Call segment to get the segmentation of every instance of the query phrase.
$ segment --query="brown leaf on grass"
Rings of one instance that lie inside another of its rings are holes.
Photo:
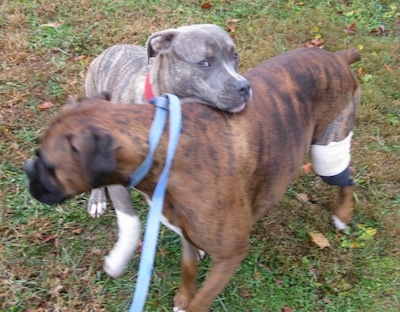
[[[50,22],[45,24],[39,25],[42,27],[46,27],[57,28],[63,24],[59,22]]]
[[[226,29],[228,32],[233,33],[235,32],[235,24],[241,20],[239,19],[227,19],[229,20],[225,20],[227,21],[225,22],[227,26]]]
[[[212,8],[212,4],[208,1],[206,2],[205,2],[201,5],[201,9],[210,9]]]
[[[299,193],[297,194],[296,195],[296,199],[301,202],[309,202],[310,197],[309,196],[308,194],[304,193]]]
[[[323,49],[325,42],[323,38],[319,37],[314,37],[314,38],[304,44],[303,46],[307,48],[316,48]]]
[[[313,242],[321,249],[323,249],[327,247],[331,247],[331,246],[328,239],[321,233],[316,231],[312,231],[308,233],[311,238],[312,242]]]
[[[226,19],[226,24],[232,24],[233,22],[233,24],[237,23],[242,19],[228,19],[227,21]]]
[[[47,110],[53,107],[54,105],[53,103],[49,102],[44,102],[40,104],[36,107],[40,110]]]
[[[84,229],[82,228],[75,228],[77,229],[73,229],[72,232],[73,233],[77,235],[81,235],[83,233]]]
[[[251,298],[251,294],[248,288],[246,288],[241,291],[241,296],[244,298]]]
[[[357,26],[356,27],[356,23],[352,23],[348,25],[345,25],[347,26],[343,29],[346,34],[353,35],[355,34]]]
[[[77,56],[73,56],[71,57],[66,61],[72,62],[76,62],[81,60],[85,60],[87,57],[86,55],[81,55]]]
[[[281,311],[284,312],[293,312],[293,309],[289,307],[285,306],[283,307],[282,307]]]
[[[360,68],[362,67],[358,68],[358,75],[361,79],[362,78],[364,77],[366,73],[366,69],[364,68]]]
[[[49,235],[44,237],[42,240],[43,243],[47,243],[51,241],[56,239],[58,236],[58,234],[51,234]]]
[[[99,249],[95,247],[91,250],[90,254],[99,256],[102,255],[102,251]]]
[[[393,68],[390,66],[386,64],[384,64],[384,66],[388,72],[392,75],[393,75]]]
[[[308,174],[312,172],[312,164],[313,163],[309,162],[307,163],[306,163],[302,165],[302,169],[303,173]]]
[[[380,26],[372,30],[371,33],[372,36],[387,36],[389,34],[389,30],[386,29],[384,25],[380,25]]]

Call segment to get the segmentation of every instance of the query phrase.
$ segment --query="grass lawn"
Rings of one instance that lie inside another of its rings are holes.
[[[299,170],[298,176],[278,205],[255,226],[251,237],[252,249],[225,290],[214,303],[213,311],[245,312],[302,311],[356,312],[400,311],[400,115],[400,3],[394,0],[304,1],[217,0],[213,1],[119,0],[2,0],[0,7],[0,311],[9,312],[80,311],[128,311],[135,284],[139,255],[135,256],[126,274],[118,279],[109,278],[102,269],[102,260],[116,239],[116,221],[112,208],[100,219],[93,219],[86,213],[87,193],[54,208],[38,203],[27,193],[23,162],[34,153],[38,138],[69,96],[83,95],[83,83],[88,63],[107,47],[122,42],[144,45],[149,34],[162,29],[197,23],[215,23],[230,31],[239,49],[242,72],[279,53],[302,46],[321,45],[329,51],[358,47],[362,53],[362,60],[352,65],[362,87],[362,102],[354,131],[353,150],[353,167],[357,170],[355,200],[355,218],[351,228],[344,233],[336,233],[330,220],[329,206],[336,190],[323,184],[312,174]],[[166,228],[162,228],[146,311],[171,311],[171,301],[178,286],[180,271],[180,239]],[[312,242],[309,235],[310,231],[319,231],[329,239],[331,247],[322,249]],[[145,223],[147,208],[139,194],[132,192],[132,198]],[[200,264],[201,280],[206,275],[210,263],[207,257]]]

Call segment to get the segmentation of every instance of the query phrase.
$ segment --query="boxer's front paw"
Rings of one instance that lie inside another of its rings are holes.
[[[100,217],[101,215],[105,213],[107,206],[106,201],[106,197],[105,188],[103,187],[101,188],[93,189],[90,196],[87,207],[88,213],[94,218]]]
[[[185,309],[181,309],[178,307],[174,307],[173,310],[173,312],[186,312],[186,310]]]
[[[336,229],[342,231],[346,229],[347,225],[347,224],[341,221],[338,216],[333,215],[332,217],[333,221],[334,224]]]
[[[124,272],[127,266],[129,259],[127,260],[122,257],[121,258],[117,252],[115,252],[111,251],[109,255],[105,257],[105,260],[103,268],[106,273],[110,276],[114,278],[121,276]]]
[[[105,257],[104,269],[107,274],[115,278],[121,276],[124,272],[130,259],[131,259],[136,249],[140,242],[140,230],[141,226],[140,219],[135,215],[129,215],[122,212],[118,210],[115,210],[119,230],[118,235],[118,239],[112,250],[110,251],[109,255]]]

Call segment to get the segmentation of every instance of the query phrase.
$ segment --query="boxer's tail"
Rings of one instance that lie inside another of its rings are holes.
[[[358,49],[354,48],[352,49],[351,49],[335,52],[334,54],[338,57],[347,62],[349,65],[354,63],[360,60],[361,59],[361,55]]]

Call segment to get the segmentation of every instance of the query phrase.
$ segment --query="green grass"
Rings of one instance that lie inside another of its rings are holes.
[[[285,306],[296,311],[400,311],[400,244],[398,222],[400,215],[400,138],[399,131],[400,109],[400,4],[395,1],[360,0],[350,1],[209,1],[211,8],[202,10],[203,1],[125,1],[20,0],[2,2],[0,16],[0,237],[0,311],[126,311],[129,307],[137,273],[138,255],[134,258],[124,276],[115,280],[107,276],[102,269],[102,260],[116,239],[116,222],[112,209],[99,219],[91,219],[86,212],[87,195],[82,195],[61,205],[50,207],[33,200],[26,189],[23,162],[34,153],[38,138],[69,96],[82,95],[85,72],[90,61],[108,46],[122,42],[144,45],[150,33],[170,27],[196,23],[215,23],[223,27],[234,24],[232,32],[241,56],[241,72],[268,58],[288,50],[296,48],[317,37],[324,38],[326,50],[333,51],[354,47],[361,48],[362,60],[352,66],[362,86],[362,102],[354,132],[353,165],[357,171],[355,224],[345,233],[338,233],[333,229],[328,210],[335,193],[312,175],[301,172],[278,206],[255,226],[251,238],[252,249],[225,290],[214,303],[212,311],[251,312],[281,311]],[[171,311],[171,302],[179,283],[180,271],[180,241],[176,235],[162,227],[146,311]],[[314,230],[321,232],[329,239],[332,247],[321,250],[311,242],[308,232]],[[133,194],[132,198],[144,222],[147,210],[140,196]],[[200,264],[199,285],[207,273],[211,260],[207,257]],[[46,101],[54,103],[52,110],[39,110],[38,105]],[[311,201],[303,203],[297,200],[296,195],[307,193]],[[356,23],[355,34],[348,34],[343,30],[352,23]]]

